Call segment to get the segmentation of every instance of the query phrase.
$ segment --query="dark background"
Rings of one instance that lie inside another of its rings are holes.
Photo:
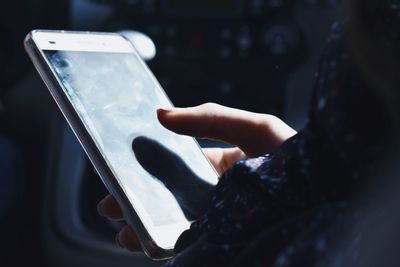
[[[130,254],[118,248],[114,243],[114,237],[119,225],[100,218],[96,212],[96,204],[107,192],[94,172],[80,146],[64,121],[40,78],[23,50],[23,38],[32,29],[49,29],[115,31],[130,29],[143,32],[153,40],[158,53],[148,64],[176,106],[189,106],[211,101],[238,108],[278,115],[296,129],[301,128],[305,121],[313,80],[319,57],[332,22],[338,15],[337,2],[332,0],[259,0],[238,1],[160,0],[58,0],[2,1],[0,12],[0,186],[0,223],[1,251],[0,264],[10,263],[14,266],[102,266],[158,265],[140,254]],[[202,141],[202,145],[207,146],[214,144]]]

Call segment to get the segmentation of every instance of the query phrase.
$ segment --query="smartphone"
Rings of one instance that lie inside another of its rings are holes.
[[[121,207],[127,223],[136,231],[144,251],[151,259],[158,260],[170,258],[173,254],[173,248],[180,234],[191,226],[173,194],[157,179],[150,174],[138,163],[132,150],[132,141],[138,136],[145,136],[155,140],[177,154],[197,175],[211,184],[217,184],[218,175],[194,138],[178,135],[164,128],[158,121],[156,113],[157,108],[171,108],[172,104],[150,70],[140,57],[132,44],[121,35],[114,33],[78,32],[34,30],[28,34],[25,40],[25,48],[61,111],[71,127],[109,192],[114,196]],[[156,154],[153,160],[157,160]]]

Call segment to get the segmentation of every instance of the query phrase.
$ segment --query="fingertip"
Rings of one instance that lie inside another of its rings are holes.
[[[123,216],[122,212],[118,204],[114,198],[110,195],[107,195],[104,199],[99,202],[97,206],[97,210],[99,214],[100,215],[107,218],[111,220],[121,220]]]
[[[199,119],[197,115],[197,107],[181,108],[175,108],[170,109],[161,109],[157,110],[157,116],[159,121],[162,126],[169,130],[179,134],[190,135],[192,131],[197,132],[196,130]]]
[[[131,251],[136,252],[141,250],[141,246],[138,238],[136,234],[130,226],[126,225],[122,229],[116,236],[116,241],[119,246],[123,248],[125,248]]]
[[[158,119],[163,119],[167,117],[167,115],[171,114],[175,109],[173,108],[158,108],[157,111],[157,115]]]
[[[157,110],[157,117],[160,123],[165,126],[168,122],[168,115],[174,110],[171,108],[160,108],[158,109]]]
[[[170,112],[174,109],[170,108],[158,108],[157,110],[157,114],[158,114],[162,115]]]

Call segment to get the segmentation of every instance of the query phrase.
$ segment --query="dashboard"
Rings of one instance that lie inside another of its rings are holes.
[[[145,33],[155,42],[157,49],[156,58],[148,63],[163,87],[176,106],[195,105],[210,101],[249,110],[274,114],[282,116],[284,111],[284,102],[289,74],[306,61],[308,52],[304,31],[293,14],[296,0],[265,0],[237,1],[223,0],[218,1],[208,0],[163,0],[107,0],[100,3],[113,7],[112,15],[101,27],[108,32],[131,28]],[[330,4],[325,1],[311,1],[302,4],[323,8]]]

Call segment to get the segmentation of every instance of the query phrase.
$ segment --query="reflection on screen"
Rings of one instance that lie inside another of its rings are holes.
[[[160,125],[156,116],[156,109],[162,107],[170,107],[169,103],[165,96],[157,89],[157,85],[143,67],[135,54],[124,53],[54,51],[45,51],[46,56],[64,86],[66,94],[90,133],[114,174],[136,210],[140,215],[145,225],[150,226],[156,226],[176,223],[186,219],[175,198],[163,184],[144,170],[136,160],[131,148],[132,140],[138,136],[145,136],[156,140],[178,154],[197,175],[215,184],[217,179],[207,160],[199,154],[198,147],[192,138],[177,135],[167,130]],[[153,157],[157,161],[157,154]]]

